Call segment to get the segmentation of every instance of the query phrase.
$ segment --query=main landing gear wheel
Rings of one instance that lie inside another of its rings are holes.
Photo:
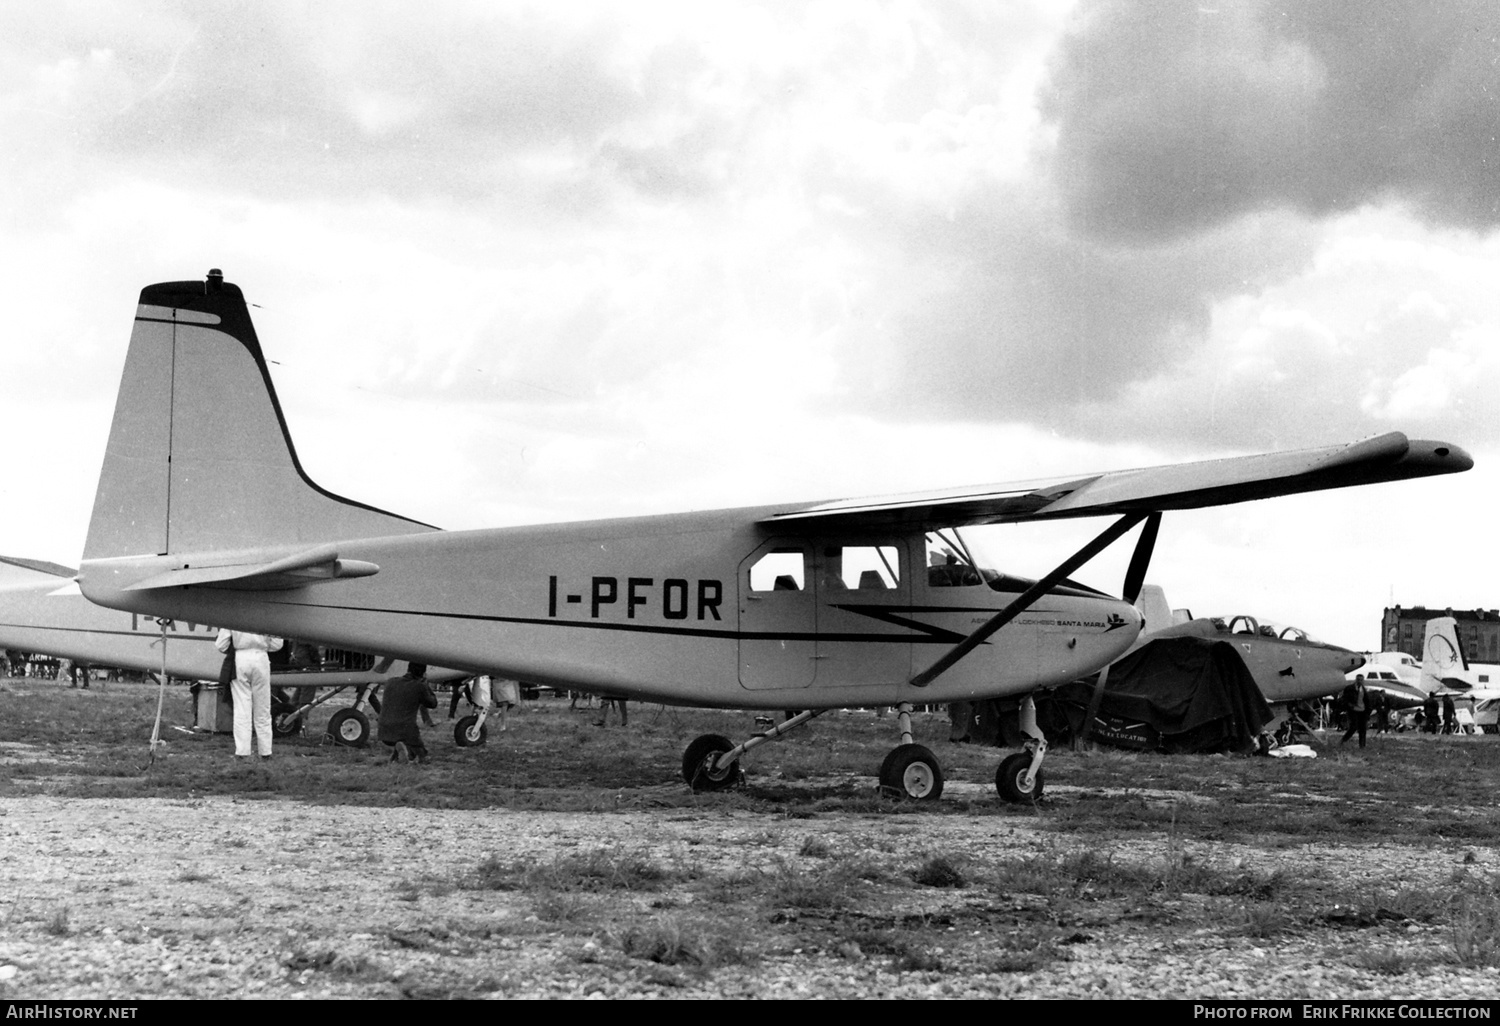
[[[996,773],[996,787],[1000,796],[1007,801],[1016,803],[1027,802],[1036,802],[1043,794],[1043,772],[1038,770],[1030,788],[1025,787],[1025,779],[1032,760],[1031,753],[1018,753],[1007,757],[1000,764]]]
[[[883,793],[897,797],[929,801],[937,800],[943,791],[944,779],[939,762],[930,750],[919,744],[904,744],[891,751],[882,764],[879,775],[880,787]]]
[[[299,735],[303,732],[304,722],[302,716],[295,716],[285,713],[277,715],[273,713],[272,722],[272,732],[274,737],[281,738]]]
[[[734,749],[735,745],[726,737],[711,734],[698,737],[686,748],[683,759],[683,778],[695,792],[716,791],[727,789],[740,783],[743,777],[737,760],[726,767],[716,770],[711,769],[718,756]]]
[[[367,744],[370,733],[369,719],[361,711],[351,708],[344,708],[335,712],[329,721],[326,731],[335,744],[348,747],[363,747]]]
[[[302,734],[304,724],[303,716],[293,715],[297,705],[273,692],[271,703],[271,716],[273,737],[280,738]]]
[[[483,745],[487,738],[487,726],[479,723],[477,715],[468,715],[459,720],[455,726],[454,733],[455,743],[460,747],[469,747]]]

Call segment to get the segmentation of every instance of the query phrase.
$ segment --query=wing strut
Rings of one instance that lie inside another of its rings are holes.
[[[925,687],[1030,606],[1064,579],[1147,517],[1147,512],[1127,514],[1037,582],[928,668],[912,677],[908,682],[912,686]]]
[[[1143,586],[1159,529],[1161,517],[1161,512],[1154,512],[1147,518],[1126,574],[1122,596],[1128,602],[1135,603]],[[1076,741],[1075,748],[1087,741],[1100,707],[1111,667],[1107,665],[1101,669],[1092,692],[1084,721]]]
[[[1127,570],[1123,587],[1122,596],[1126,602],[1134,604],[1137,600],[1143,586],[1161,522],[1161,512],[1152,512],[1147,519]]]

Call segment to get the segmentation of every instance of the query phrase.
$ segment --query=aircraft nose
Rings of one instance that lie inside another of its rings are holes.
[[[1134,605],[1113,599],[1109,604],[1107,615],[1107,633],[1124,641],[1126,647],[1134,641],[1144,627],[1144,616]]]

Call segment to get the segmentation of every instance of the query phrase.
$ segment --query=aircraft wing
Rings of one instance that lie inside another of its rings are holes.
[[[1198,508],[1282,495],[1459,472],[1472,468],[1473,460],[1459,447],[1436,441],[1411,440],[1397,431],[1349,444],[1018,483],[942,490],[877,498],[841,500],[774,514],[761,522],[778,530],[842,528],[938,528]]]

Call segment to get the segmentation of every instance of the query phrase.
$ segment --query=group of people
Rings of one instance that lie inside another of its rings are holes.
[[[273,757],[270,654],[283,648],[283,638],[221,628],[216,638],[215,647],[226,656],[223,678],[228,678],[234,710],[233,727],[236,760],[250,760],[257,751],[263,761]],[[432,726],[428,710],[437,708],[438,701],[426,676],[427,667],[424,663],[410,662],[405,674],[384,684],[381,699],[371,703],[378,713],[378,739],[391,750],[391,761],[426,762],[429,756],[418,723],[419,714]],[[454,685],[448,718],[453,719],[461,696],[477,707],[490,703],[497,713],[500,731],[506,730],[508,710],[520,702],[517,682],[482,675]]]
[[[628,717],[627,700],[622,696],[602,693],[599,697],[599,715],[594,724],[600,727],[607,727],[612,712],[617,713],[620,726],[628,726]],[[593,696],[587,692],[569,691],[570,700],[569,711],[577,710],[579,701],[584,701],[587,706],[592,706]]]
[[[1421,710],[1414,718],[1414,724],[1424,733],[1456,734],[1463,731],[1453,697],[1449,695],[1442,696],[1441,703],[1436,695],[1429,694]]]
[[[1356,675],[1340,695],[1338,704],[1348,719],[1348,728],[1341,741],[1346,742],[1357,734],[1360,747],[1365,747],[1367,731],[1372,723],[1378,733],[1390,729],[1392,708],[1386,695],[1381,689],[1367,687],[1363,675]],[[1425,733],[1455,734],[1463,731],[1453,697],[1428,694],[1422,708],[1412,717],[1412,725]]]

